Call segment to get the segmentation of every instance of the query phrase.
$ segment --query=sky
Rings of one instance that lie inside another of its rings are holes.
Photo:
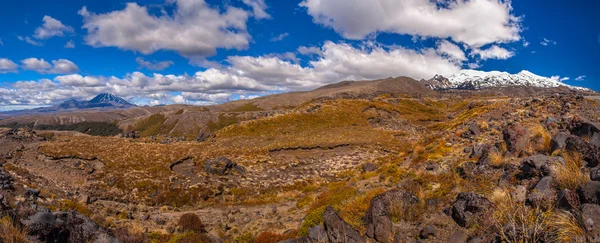
[[[404,76],[420,79],[430,79],[436,74],[451,75],[466,69],[515,73],[525,70],[572,85],[600,90],[600,29],[599,0],[529,0],[525,1],[487,0],[284,0],[172,0],[122,1],[22,0],[5,2],[0,10],[0,111],[54,105],[69,99],[85,100],[105,92],[116,94],[138,105],[156,105],[180,103],[202,105],[219,103],[290,91],[315,89],[320,86],[346,80],[365,80]]]

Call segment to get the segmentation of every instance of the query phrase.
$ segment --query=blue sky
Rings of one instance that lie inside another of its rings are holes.
[[[599,90],[600,36],[600,18],[596,13],[600,6],[598,1],[530,0],[526,1],[478,0],[432,3],[427,0],[404,1],[384,0],[297,0],[283,1],[261,0],[186,0],[116,1],[23,0],[5,2],[0,10],[0,109],[5,110],[56,104],[70,98],[87,99],[100,92],[112,92],[141,105],[180,103],[207,104],[294,90],[304,90],[348,79],[372,79],[403,75],[418,79],[431,77],[437,73],[449,75],[463,69],[496,70],[514,73],[527,70],[542,76],[559,78],[568,84]]]

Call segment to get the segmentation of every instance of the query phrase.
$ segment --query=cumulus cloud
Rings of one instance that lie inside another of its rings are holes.
[[[64,33],[74,32],[73,28],[68,26],[66,26],[60,21],[49,16],[44,16],[43,19],[43,25],[35,30],[34,37],[38,39],[48,39],[55,36],[60,36],[60,37],[64,36]]]
[[[449,1],[445,4],[439,4],[440,1],[422,0],[399,1],[395,0],[356,0],[349,4],[347,0],[305,0],[300,3],[300,7],[305,7],[309,15],[313,17],[314,22],[332,28],[346,38],[351,39],[363,39],[372,34],[380,32],[403,34],[426,37],[449,38],[459,43],[464,43],[477,48],[487,44],[519,41],[520,37],[520,18],[513,15],[510,1],[498,0],[465,0]]]
[[[243,0],[243,3],[253,8],[253,14],[256,19],[269,19],[272,17],[265,11],[268,7],[265,2],[264,0]]]
[[[553,80],[561,82],[570,80],[570,78],[568,77],[555,76],[551,76],[551,80],[552,78]]]
[[[551,45],[549,44],[553,45],[556,45],[557,43],[558,42],[545,38],[544,37],[542,42],[540,42],[541,45],[546,46]]]
[[[7,73],[16,72],[18,68],[18,65],[12,61],[8,59],[4,58],[0,58],[0,73]]]
[[[71,40],[67,42],[64,46],[64,48],[71,49],[75,48],[75,44],[73,40]]]
[[[467,60],[467,58],[465,54],[460,47],[455,44],[451,42],[446,40],[442,40],[437,43],[437,52],[442,55],[446,55],[452,59],[458,62],[462,62]]]
[[[286,32],[272,38],[271,39],[270,41],[272,42],[276,42],[281,41],[288,36],[289,36],[289,33]]]
[[[35,71],[42,74],[66,74],[78,72],[79,70],[78,66],[71,61],[66,59],[53,60],[51,64],[43,59],[32,58],[28,58],[21,61],[22,65],[22,69],[27,70]]]
[[[248,47],[251,37],[247,32],[247,26],[248,12],[234,7],[227,7],[224,11],[211,7],[203,0],[170,0],[176,5],[172,15],[164,13],[160,16],[151,15],[147,8],[133,3],[128,3],[124,9],[101,14],[89,12],[86,6],[77,12],[84,18],[83,28],[87,30],[86,43],[94,47],[117,47],[122,49],[137,51],[147,55],[160,50],[168,50],[175,51],[185,57],[192,59],[201,59],[215,54],[218,48],[243,50]]]
[[[574,80],[578,81],[582,81],[585,80],[587,76],[585,75],[581,75],[583,76],[579,76]]]
[[[318,56],[322,56],[323,53],[322,53],[321,49],[316,47],[311,47],[301,46],[297,49],[300,54],[310,56],[316,55]]]
[[[437,74],[447,75],[459,72],[460,66],[448,56],[439,54],[432,48],[413,50],[397,46],[386,46],[372,42],[365,42],[357,46],[327,41],[318,49],[322,56],[316,56],[305,65],[292,61],[283,54],[274,54],[259,56],[229,56],[225,65],[206,69],[191,75],[170,75],[158,74],[146,75],[140,72],[134,72],[123,77],[83,76],[78,74],[59,76],[51,81],[56,85],[51,91],[43,92],[45,96],[36,96],[37,90],[47,86],[47,81],[39,81],[32,84],[28,83],[28,88],[14,86],[10,89],[0,90],[0,96],[5,100],[14,100],[19,96],[31,97],[31,99],[16,103],[17,105],[30,104],[41,104],[56,103],[67,97],[92,97],[98,93],[109,92],[130,99],[135,98],[150,99],[147,104],[158,104],[183,102],[191,104],[203,104],[207,102],[223,102],[231,100],[233,96],[247,98],[278,92],[313,89],[324,85],[346,80],[358,80],[377,79],[400,76],[408,76],[416,79],[430,78]],[[38,64],[47,68],[47,64]],[[0,105],[7,105],[1,101]]]
[[[490,59],[496,59],[505,60],[511,58],[514,54],[515,53],[504,48],[500,47],[496,45],[492,45],[492,46],[486,49],[478,49],[476,48],[472,50],[471,55],[473,56],[478,55],[481,59],[485,60]]]
[[[147,61],[140,57],[139,57],[135,59],[137,60],[136,61],[139,65],[138,69],[158,70],[163,70],[169,67],[175,63],[171,61],[159,61],[161,62],[155,61]]]

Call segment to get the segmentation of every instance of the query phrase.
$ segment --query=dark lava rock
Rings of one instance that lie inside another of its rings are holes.
[[[328,238],[329,242],[336,242],[359,243],[366,242],[366,239],[355,229],[341,218],[337,212],[329,205],[325,210],[323,217],[323,223],[324,229]]]
[[[214,159],[209,159],[205,162],[204,166],[204,170],[206,173],[218,175],[222,176],[231,175],[240,175],[245,174],[246,171],[245,168],[233,162],[227,158],[223,157],[221,157]]]
[[[551,151],[555,151],[560,149],[564,149],[566,146],[566,139],[570,136],[568,133],[562,132],[560,133],[559,133],[551,139]]]
[[[517,175],[519,179],[528,179],[536,177],[542,177],[551,175],[552,171],[552,165],[560,163],[564,163],[560,157],[551,157],[544,155],[535,155],[525,158],[521,163],[520,168],[520,173]]]
[[[12,190],[13,188],[13,184],[12,186],[13,180],[9,173],[6,172],[6,171],[1,168],[0,169],[0,189],[8,190]]]
[[[499,151],[497,147],[493,146],[485,146],[482,151],[482,155],[479,158],[477,162],[477,165],[490,165],[491,161],[491,155],[499,153]]]
[[[513,154],[517,155],[526,148],[529,142],[526,136],[527,132],[523,126],[517,125],[513,125],[503,130],[503,137],[505,142],[507,146],[507,150]]]
[[[91,220],[85,216],[73,211],[69,212],[57,212],[53,213],[45,212],[39,212],[32,216],[22,222],[26,229],[28,235],[34,240],[44,242],[101,242],[116,243],[121,241],[110,235],[107,231],[96,224]]]
[[[365,217],[366,229],[366,236],[380,242],[392,242],[394,236],[392,230],[393,223],[391,217],[392,211],[392,207],[397,206],[401,207],[410,211],[410,207],[419,202],[418,198],[407,192],[400,190],[392,190],[376,196],[370,201],[370,205]]]
[[[201,131],[195,140],[195,141],[200,142],[202,142],[209,141],[215,137],[217,137],[214,134],[207,131]]]
[[[600,162],[600,147],[592,144],[579,137],[575,136],[569,136],[566,140],[566,149],[570,151],[575,151],[581,154],[584,160],[588,162],[587,167],[596,167]]]
[[[590,174],[590,179],[593,181],[600,181],[600,166],[598,166],[591,169]]]
[[[464,138],[470,138],[475,136],[475,137],[480,135],[481,133],[480,129],[477,123],[473,123],[469,126],[468,130],[461,134],[463,135],[460,135]]]
[[[470,158],[474,158],[481,157],[486,150],[490,149],[490,145],[489,145],[478,144],[474,146],[471,153]]]
[[[459,226],[465,227],[471,224],[475,217],[487,211],[491,206],[491,202],[486,198],[482,195],[470,192],[460,192],[452,206],[452,217]]]
[[[568,189],[563,189],[558,193],[557,208],[569,211],[572,210],[578,209],[580,206],[580,202],[578,194],[574,191],[572,191]]]
[[[588,121],[581,119],[575,119],[571,122],[570,127],[570,129],[573,134],[578,136],[581,137],[585,137],[592,138],[595,133],[600,133],[600,124],[598,123]]]
[[[554,188],[553,180],[551,176],[546,176],[539,181],[535,187],[527,196],[527,200],[530,204],[538,206],[544,206],[553,205],[556,200],[557,196],[557,192]]]
[[[583,185],[579,188],[577,189],[577,193],[579,196],[581,203],[585,204],[586,203],[597,204],[600,202],[599,198],[600,194],[600,182],[598,181],[590,181]]]
[[[368,162],[364,164],[363,167],[362,166],[364,172],[370,172],[375,171],[377,170],[377,166],[375,164]]]
[[[436,236],[437,232],[436,228],[432,225],[429,225],[420,230],[419,237],[422,239],[427,239]]]
[[[600,133],[594,133],[593,137],[591,138],[590,143],[596,146],[600,147]]]

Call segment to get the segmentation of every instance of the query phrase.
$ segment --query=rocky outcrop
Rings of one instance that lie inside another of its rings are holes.
[[[91,220],[85,216],[73,211],[69,212],[57,212],[53,213],[47,212],[39,212],[30,217],[22,222],[25,227],[30,238],[34,242],[100,242],[117,243],[121,241],[112,236],[105,230],[100,227]]]
[[[566,149],[570,151],[574,151],[580,153],[584,160],[588,162],[587,167],[597,167],[600,162],[600,147],[593,145],[581,138],[576,136],[569,136],[566,140]]]
[[[586,203],[597,204],[600,202],[600,182],[598,181],[590,181],[583,185],[579,188],[578,187],[577,192],[582,203]]]
[[[568,133],[562,132],[560,133],[559,133],[551,139],[551,151],[555,151],[557,150],[564,149],[566,146],[566,139],[570,136]]]
[[[526,147],[529,142],[526,137],[527,131],[523,126],[517,125],[513,125],[503,130],[503,137],[505,142],[507,146],[507,150],[515,155],[519,155]]]
[[[419,202],[418,198],[407,192],[400,190],[392,190],[379,195],[375,197],[371,200],[370,205],[365,217],[365,222],[367,226],[365,235],[379,242],[392,242],[394,237],[392,226],[392,210],[400,210],[403,211],[399,213],[410,212],[410,208]]]
[[[553,180],[551,176],[546,176],[539,181],[536,185],[534,189],[527,195],[527,201],[531,204],[537,206],[548,206],[553,205],[557,198],[557,193],[554,188],[554,184]]]
[[[236,175],[240,175],[245,174],[246,171],[244,167],[235,163],[229,159],[224,157],[218,157],[220,158],[206,160],[204,167],[204,171],[209,174],[220,175],[218,176]]]
[[[521,163],[520,168],[519,166],[520,171],[517,176],[521,179],[528,179],[536,177],[542,177],[551,175],[552,171],[552,166],[556,164],[565,163],[562,159],[558,157],[551,157],[544,155],[534,155],[536,156],[531,156],[524,159]]]
[[[355,229],[342,219],[336,211],[329,205],[325,210],[323,217],[323,225],[329,242],[350,243],[361,243],[366,242],[366,239]]]
[[[470,192],[461,192],[457,197],[454,203],[453,203],[451,215],[455,222],[460,226],[465,227],[473,223],[474,219],[489,210],[492,205],[490,201],[482,195]]]

